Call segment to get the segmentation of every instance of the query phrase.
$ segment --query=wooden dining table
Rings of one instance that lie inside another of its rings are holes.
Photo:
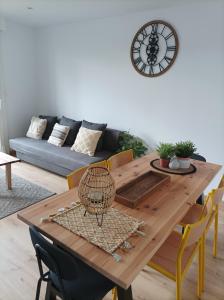
[[[29,225],[34,225],[42,233],[58,245],[64,248],[100,273],[114,282],[118,288],[118,300],[133,300],[131,286],[132,282],[164,242],[175,227],[206,188],[222,167],[216,164],[192,160],[192,162],[197,169],[196,172],[188,175],[178,175],[170,174],[170,181],[154,191],[141,203],[134,209],[125,206],[114,201],[112,206],[123,212],[140,220],[144,221],[144,236],[135,237],[131,238],[131,243],[135,246],[128,251],[120,252],[122,259],[118,263],[112,256],[83,238],[73,233],[54,222],[41,222],[41,219],[55,213],[60,208],[71,205],[71,202],[78,201],[77,188],[73,189],[61,194],[49,198],[31,206],[23,210],[18,213],[18,218]],[[111,174],[115,181],[116,188],[120,188],[132,180],[145,173],[150,170],[159,171],[152,168],[150,162],[159,156],[155,153],[151,153],[133,161],[112,171]]]

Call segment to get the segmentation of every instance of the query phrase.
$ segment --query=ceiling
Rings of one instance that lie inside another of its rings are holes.
[[[109,17],[116,16],[121,16],[126,14],[164,7],[172,6],[192,2],[192,3],[199,2],[204,2],[207,0],[0,0],[0,15],[12,21],[35,27],[45,26],[49,25],[73,22],[76,21]]]

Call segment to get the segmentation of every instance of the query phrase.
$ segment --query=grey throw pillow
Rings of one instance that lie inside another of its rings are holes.
[[[47,140],[50,136],[52,132],[53,128],[55,124],[58,120],[57,121],[57,116],[51,116],[43,115],[39,115],[39,118],[42,119],[46,119],[47,121],[47,125],[44,133],[42,139],[46,139]]]
[[[70,130],[67,137],[65,141],[65,144],[70,145],[70,146],[74,144],[75,140],[82,123],[81,121],[76,121],[72,119],[68,118],[64,116],[63,115],[59,123],[59,124],[70,127]]]

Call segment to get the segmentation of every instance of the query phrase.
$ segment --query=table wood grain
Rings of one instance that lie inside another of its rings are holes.
[[[74,234],[55,223],[41,223],[40,219],[54,213],[60,208],[69,205],[74,201],[78,199],[76,188],[62,194],[51,197],[29,207],[18,213],[18,218],[29,225],[34,225],[44,234],[56,243],[65,248],[102,274],[112,280],[118,285],[125,289],[127,289],[138,274],[166,239],[175,226],[182,218],[191,206],[201,194],[221,168],[220,165],[191,160],[197,168],[197,172],[192,174],[183,176],[170,174],[172,180],[148,196],[140,205],[133,209],[124,206],[114,201],[113,206],[122,211],[145,222],[144,231],[146,237],[132,237],[131,241],[134,246],[127,254],[119,250],[118,252],[122,257],[121,262],[116,262],[113,257],[97,247],[91,244],[84,239]],[[115,181],[116,188],[120,188],[131,180],[144,173],[153,169],[150,165],[150,161],[158,157],[156,153],[152,153],[139,159],[133,161],[124,166],[118,168],[111,173]]]

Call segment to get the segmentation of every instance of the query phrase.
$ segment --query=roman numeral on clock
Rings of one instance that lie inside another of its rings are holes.
[[[141,33],[143,36],[143,41],[148,35],[146,29],[144,28]]]
[[[140,69],[140,71],[146,72],[145,71],[146,67],[146,64],[144,62]]]
[[[140,56],[138,57],[134,60],[135,65],[138,66],[142,61],[141,57]]]
[[[152,24],[152,31],[153,33],[157,33],[158,28],[158,24]]]
[[[134,47],[132,51],[134,53],[140,53],[140,47],[136,48]]]
[[[174,35],[173,32],[171,32],[164,38],[167,40],[173,36]]]
[[[162,35],[164,30],[166,27],[165,25],[164,25],[160,34]]]
[[[152,75],[154,74],[153,66],[151,64],[149,67],[149,74]]]
[[[167,49],[167,51],[176,51],[176,46],[168,46]]]
[[[167,56],[164,57],[164,58],[168,64],[171,62],[172,58],[171,58]]]
[[[164,68],[160,62],[159,65],[160,72],[164,70]]]

